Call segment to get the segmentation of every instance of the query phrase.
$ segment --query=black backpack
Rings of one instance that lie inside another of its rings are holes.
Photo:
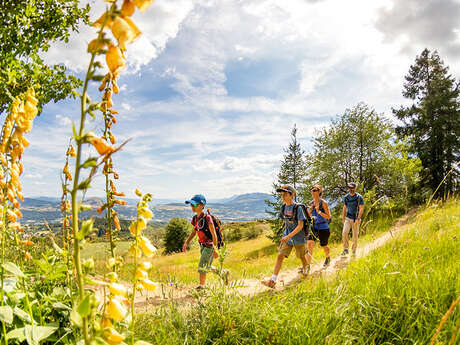
[[[219,250],[224,244],[224,237],[223,233],[222,224],[219,218],[211,213],[209,208],[205,217],[204,217],[200,219],[199,224],[196,224],[196,219],[196,215],[193,216],[192,223],[197,225],[195,227],[196,232],[197,231],[202,231],[205,235],[207,238],[212,239],[212,235],[209,229],[209,227],[207,223],[207,216],[209,215],[212,219],[216,234],[217,238],[217,246]]]
[[[297,220],[297,215],[298,207],[302,207],[306,219],[303,224],[303,230],[306,236],[310,235],[309,234],[310,226],[311,222],[311,218],[308,213],[305,205],[301,203],[294,203],[293,214],[292,218],[290,217],[285,217],[284,210],[285,212],[285,206],[287,205],[283,204],[281,207],[280,214],[280,219],[285,220],[283,219]]]
[[[325,210],[323,206],[323,199],[321,199],[319,204],[319,208],[321,212],[325,213]],[[326,222],[316,223],[317,224],[321,224],[325,223],[330,224],[332,220],[332,213],[331,216],[329,219],[326,219]],[[312,205],[314,201],[313,200],[310,204],[310,206]]]

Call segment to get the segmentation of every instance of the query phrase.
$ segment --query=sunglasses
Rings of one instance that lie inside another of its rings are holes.
[[[319,189],[312,189],[312,192],[319,192]]]
[[[198,204],[190,203],[191,206],[194,207],[198,206]]]

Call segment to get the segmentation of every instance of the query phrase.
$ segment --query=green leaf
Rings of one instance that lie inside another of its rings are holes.
[[[83,163],[82,167],[85,168],[93,167],[97,166],[97,157],[90,157]]]
[[[30,325],[26,325],[25,328],[25,334],[27,342],[30,345],[39,345],[40,341],[41,341],[47,338],[55,332],[58,328],[59,327],[53,326],[42,326]]]
[[[72,122],[72,127],[73,137],[74,137],[76,142],[80,141],[79,140],[79,136],[77,134],[75,124],[76,123]]]
[[[85,190],[90,188],[91,187],[90,185],[91,179],[89,178],[85,180],[80,183],[77,188],[79,190]]]
[[[32,321],[29,314],[24,311],[16,306],[13,310],[13,313],[20,318],[20,319],[29,323],[33,322]]]
[[[7,262],[2,265],[5,270],[11,273],[15,276],[24,278],[25,276],[23,272],[21,270],[17,265],[11,262]]]
[[[10,306],[6,305],[4,306],[0,306],[0,321],[2,321],[8,324],[11,324],[13,321],[13,310]]]
[[[79,315],[83,318],[89,315],[91,311],[90,295],[88,293],[83,300],[80,303],[77,308],[77,311]]]
[[[82,317],[80,315],[74,307],[70,313],[70,319],[73,324],[80,328],[82,327],[83,323]]]
[[[18,339],[18,341],[22,343],[25,339],[25,328],[23,327],[21,328],[17,328],[7,333],[7,338],[10,339]]]
[[[77,234],[77,239],[81,240],[83,239],[89,234],[93,231],[93,221],[92,219],[88,219],[88,220],[83,221],[80,231]]]
[[[3,282],[3,289],[6,293],[10,293],[14,291],[16,288],[17,280],[14,278],[5,278]]]
[[[54,309],[67,310],[71,310],[71,307],[63,303],[59,302],[54,302],[56,303],[52,303],[54,304],[52,305]]]

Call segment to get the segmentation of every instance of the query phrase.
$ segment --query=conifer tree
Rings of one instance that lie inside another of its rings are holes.
[[[393,109],[395,116],[404,123],[396,128],[398,134],[409,139],[412,152],[416,153],[423,165],[422,178],[422,186],[427,187],[432,191],[436,189],[446,175],[460,159],[460,120],[459,97],[460,93],[459,84],[449,73],[449,69],[444,64],[436,51],[432,53],[426,48],[420,55],[416,57],[415,64],[410,67],[403,90],[403,96],[414,103],[410,106]],[[453,171],[439,189],[439,195],[444,196],[449,192],[457,191],[459,187],[460,170]]]
[[[284,148],[284,154],[276,180],[273,184],[273,189],[272,194],[274,198],[274,201],[268,200],[264,200],[269,208],[266,211],[272,218],[270,226],[272,234],[268,236],[274,243],[279,243],[283,230],[283,222],[279,219],[279,215],[282,203],[280,194],[275,191],[283,185],[290,185],[294,187],[298,193],[296,201],[300,203],[299,196],[304,194],[306,170],[305,152],[302,148],[297,138],[297,128],[295,124],[291,132],[291,140],[287,148]]]

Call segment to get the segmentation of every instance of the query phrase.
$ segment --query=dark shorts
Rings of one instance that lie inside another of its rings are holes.
[[[312,230],[311,230],[308,236],[307,240],[311,241],[315,241],[319,239],[320,242],[320,246],[327,246],[328,244],[328,240],[330,236],[330,230],[320,230],[314,229]]]

